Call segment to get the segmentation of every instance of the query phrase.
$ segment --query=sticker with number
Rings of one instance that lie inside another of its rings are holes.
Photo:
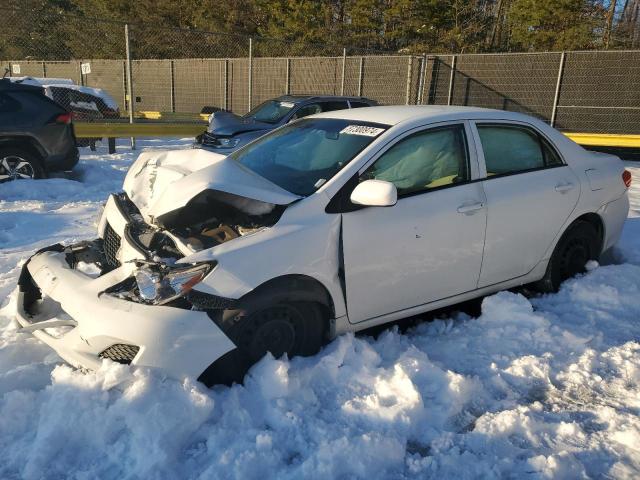
[[[357,125],[349,125],[340,131],[341,134],[348,134],[366,136],[374,137],[377,136],[385,130],[381,128],[367,126]]]

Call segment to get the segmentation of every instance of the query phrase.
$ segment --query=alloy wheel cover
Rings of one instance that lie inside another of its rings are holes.
[[[31,179],[35,178],[35,171],[32,165],[22,157],[15,155],[9,155],[0,159],[0,182],[21,179]]]

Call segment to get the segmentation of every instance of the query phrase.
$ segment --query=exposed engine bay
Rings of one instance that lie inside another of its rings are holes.
[[[95,278],[106,274],[120,267],[125,263],[130,266],[125,278],[103,292],[122,299],[139,303],[176,306],[189,309],[219,309],[230,305],[228,299],[193,291],[192,287],[201,281],[216,265],[215,261],[200,263],[176,263],[180,259],[189,255],[256,232],[276,223],[286,207],[244,198],[228,193],[206,190],[192,199],[187,205],[157,219],[155,224],[148,224],[136,206],[124,192],[112,195],[103,213],[101,238],[60,248],[69,267]],[[125,224],[118,234],[108,221],[116,209]],[[123,248],[128,248],[134,255],[121,253]]]
[[[193,198],[186,206],[155,219],[162,231],[168,232],[183,241],[191,250],[196,251],[213,247],[242,236],[257,232],[261,229],[275,224],[286,207],[241,197],[230,193],[210,190],[205,190]]]
[[[245,235],[251,234],[276,223],[286,207],[241,197],[229,193],[206,190],[195,196],[186,206],[155,219],[155,225],[151,225],[146,222],[135,205],[124,192],[113,196],[119,209],[129,220],[125,234],[130,241],[144,254],[147,260],[171,262],[191,253],[210,248]]]

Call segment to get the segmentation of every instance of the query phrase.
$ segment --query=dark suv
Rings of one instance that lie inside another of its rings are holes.
[[[57,103],[46,96],[41,87],[13,83],[7,79],[0,79],[0,182],[24,178],[43,178],[49,171],[70,170],[77,164],[79,156],[70,113]]]
[[[211,114],[207,131],[195,138],[197,144],[219,153],[226,154],[230,153],[253,140],[291,121],[313,114],[330,111],[373,106],[377,105],[376,101],[362,97],[332,96],[297,95],[285,95],[264,102],[243,116],[238,116],[228,111],[218,111]]]

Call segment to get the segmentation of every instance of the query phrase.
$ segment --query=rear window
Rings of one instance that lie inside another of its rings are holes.
[[[371,105],[367,103],[359,101],[350,101],[351,108],[369,107],[373,105]]]
[[[320,103],[323,112],[333,111],[337,110],[348,109],[349,107],[347,102],[345,101],[329,101]]]

